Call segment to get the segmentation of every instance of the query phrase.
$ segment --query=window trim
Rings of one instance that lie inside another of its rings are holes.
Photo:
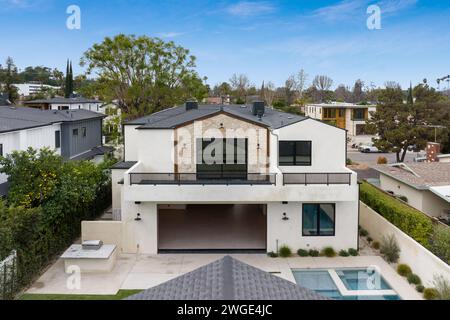
[[[335,237],[336,235],[336,203],[303,203],[302,206],[302,227],[301,225],[302,231],[302,237]],[[320,206],[323,205],[332,205],[334,210],[333,229],[333,234],[331,235],[321,235],[320,232]],[[317,228],[318,234],[314,235],[305,234],[304,231],[304,221],[303,217],[304,213],[304,209],[305,205],[316,205],[319,210],[318,209],[316,213],[317,215]]]
[[[78,128],[76,128],[72,130],[72,136],[77,137],[79,136],[79,132]]]
[[[278,166],[281,167],[294,167],[292,166],[299,167],[308,167],[312,166],[312,147],[313,143],[312,140],[280,140],[278,144]],[[280,161],[280,146],[282,142],[285,142],[290,143],[295,142],[294,147],[293,164],[282,164]],[[309,142],[310,147],[309,150],[310,159],[308,164],[304,163],[298,165],[296,159],[297,155],[296,148],[298,142]]]
[[[87,137],[87,128],[86,127],[82,127],[81,129],[81,133],[83,134],[81,134],[83,138]]]

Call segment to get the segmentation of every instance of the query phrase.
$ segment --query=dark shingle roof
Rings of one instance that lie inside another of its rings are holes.
[[[127,298],[127,300],[330,300],[313,291],[302,287],[283,279],[227,256],[222,259],[174,279],[156,287],[149,289],[138,294]]]
[[[54,111],[56,110],[42,110],[26,107],[4,106],[0,106],[0,133],[32,128],[50,125],[54,123],[78,121],[99,118],[104,118],[105,116],[101,114],[86,110]]]
[[[135,165],[138,163],[134,161],[121,161],[123,162],[119,162],[112,166],[111,169],[130,169]]]
[[[184,106],[168,109],[134,120],[124,123],[127,125],[140,125],[139,129],[171,129],[192,121],[206,117],[212,116],[221,112],[253,122],[265,127],[269,127],[276,129],[296,123],[308,119],[302,116],[287,113],[266,107],[264,116],[260,119],[252,114],[252,109],[250,106],[232,105],[200,105],[198,109],[186,111]]]
[[[90,99],[82,97],[65,98],[63,97],[54,97],[56,98],[46,99],[41,99],[29,101],[25,102],[25,104],[70,104],[89,103],[101,103],[101,101],[93,99]]]

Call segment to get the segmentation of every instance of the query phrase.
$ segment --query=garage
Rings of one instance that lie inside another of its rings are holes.
[[[160,253],[168,252],[187,251],[213,252],[217,251],[248,252],[252,251],[265,253],[267,245],[267,228],[266,205],[235,205],[231,204],[215,205],[158,205],[158,248]]]

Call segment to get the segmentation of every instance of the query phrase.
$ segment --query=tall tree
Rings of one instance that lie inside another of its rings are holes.
[[[247,76],[243,74],[233,74],[229,81],[231,85],[234,94],[237,101],[245,103],[246,97],[248,95],[248,91],[250,88],[250,82]]]
[[[352,97],[352,102],[355,103],[359,103],[364,101],[365,99],[363,88],[364,87],[364,83],[362,80],[358,79],[355,83],[353,88]]]
[[[272,107],[275,97],[276,93],[275,89],[275,85],[271,82],[267,82],[264,89],[263,98],[267,105],[268,106]]]
[[[411,105],[414,104],[413,92],[412,83],[410,83],[410,88],[409,86],[408,92],[407,103]]]
[[[65,84],[64,89],[65,87],[65,98],[70,98],[73,93],[73,78],[71,62],[68,60],[67,59],[66,71]]]
[[[326,99],[327,93],[331,88],[333,84],[333,80],[329,77],[325,75],[317,75],[314,79],[312,84],[313,86],[317,91],[319,95],[320,102],[322,102]]]
[[[18,75],[17,69],[12,58],[8,57],[6,60],[6,64],[5,68],[0,68],[0,91],[7,95],[9,100],[13,103],[19,99],[18,88],[13,85],[17,79],[17,73]]]
[[[301,99],[303,98],[303,94],[306,87],[306,83],[308,79],[308,75],[303,68],[297,74],[295,78],[296,87],[296,91],[297,89],[299,99]]]
[[[195,71],[195,57],[190,54],[189,50],[177,45],[173,42],[166,42],[160,39],[141,36],[125,35],[121,34],[112,38],[106,37],[102,43],[96,44],[86,52],[81,60],[81,66],[87,66],[88,75],[94,73],[98,75],[97,91],[108,100],[117,100],[119,106],[129,118],[141,116],[183,103],[190,86],[185,83],[195,79],[196,85],[202,83],[201,79]]]
[[[338,86],[335,91],[335,97],[337,101],[342,102],[349,102],[351,99],[352,92],[343,84],[342,84]]]
[[[367,129],[369,133],[378,133],[378,138],[374,139],[374,144],[381,150],[391,151],[396,153],[397,162],[404,162],[405,157],[409,146],[414,145],[420,148],[424,148],[429,137],[429,133],[426,127],[429,122],[429,115],[423,107],[419,104],[410,105],[406,104],[402,102],[391,102],[378,105],[376,112],[372,113],[372,117],[367,124]]]

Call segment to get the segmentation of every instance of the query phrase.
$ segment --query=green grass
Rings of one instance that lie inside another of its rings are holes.
[[[138,293],[143,290],[121,290],[115,295],[70,295],[48,294],[24,294],[20,296],[19,300],[76,300],[121,300]]]

